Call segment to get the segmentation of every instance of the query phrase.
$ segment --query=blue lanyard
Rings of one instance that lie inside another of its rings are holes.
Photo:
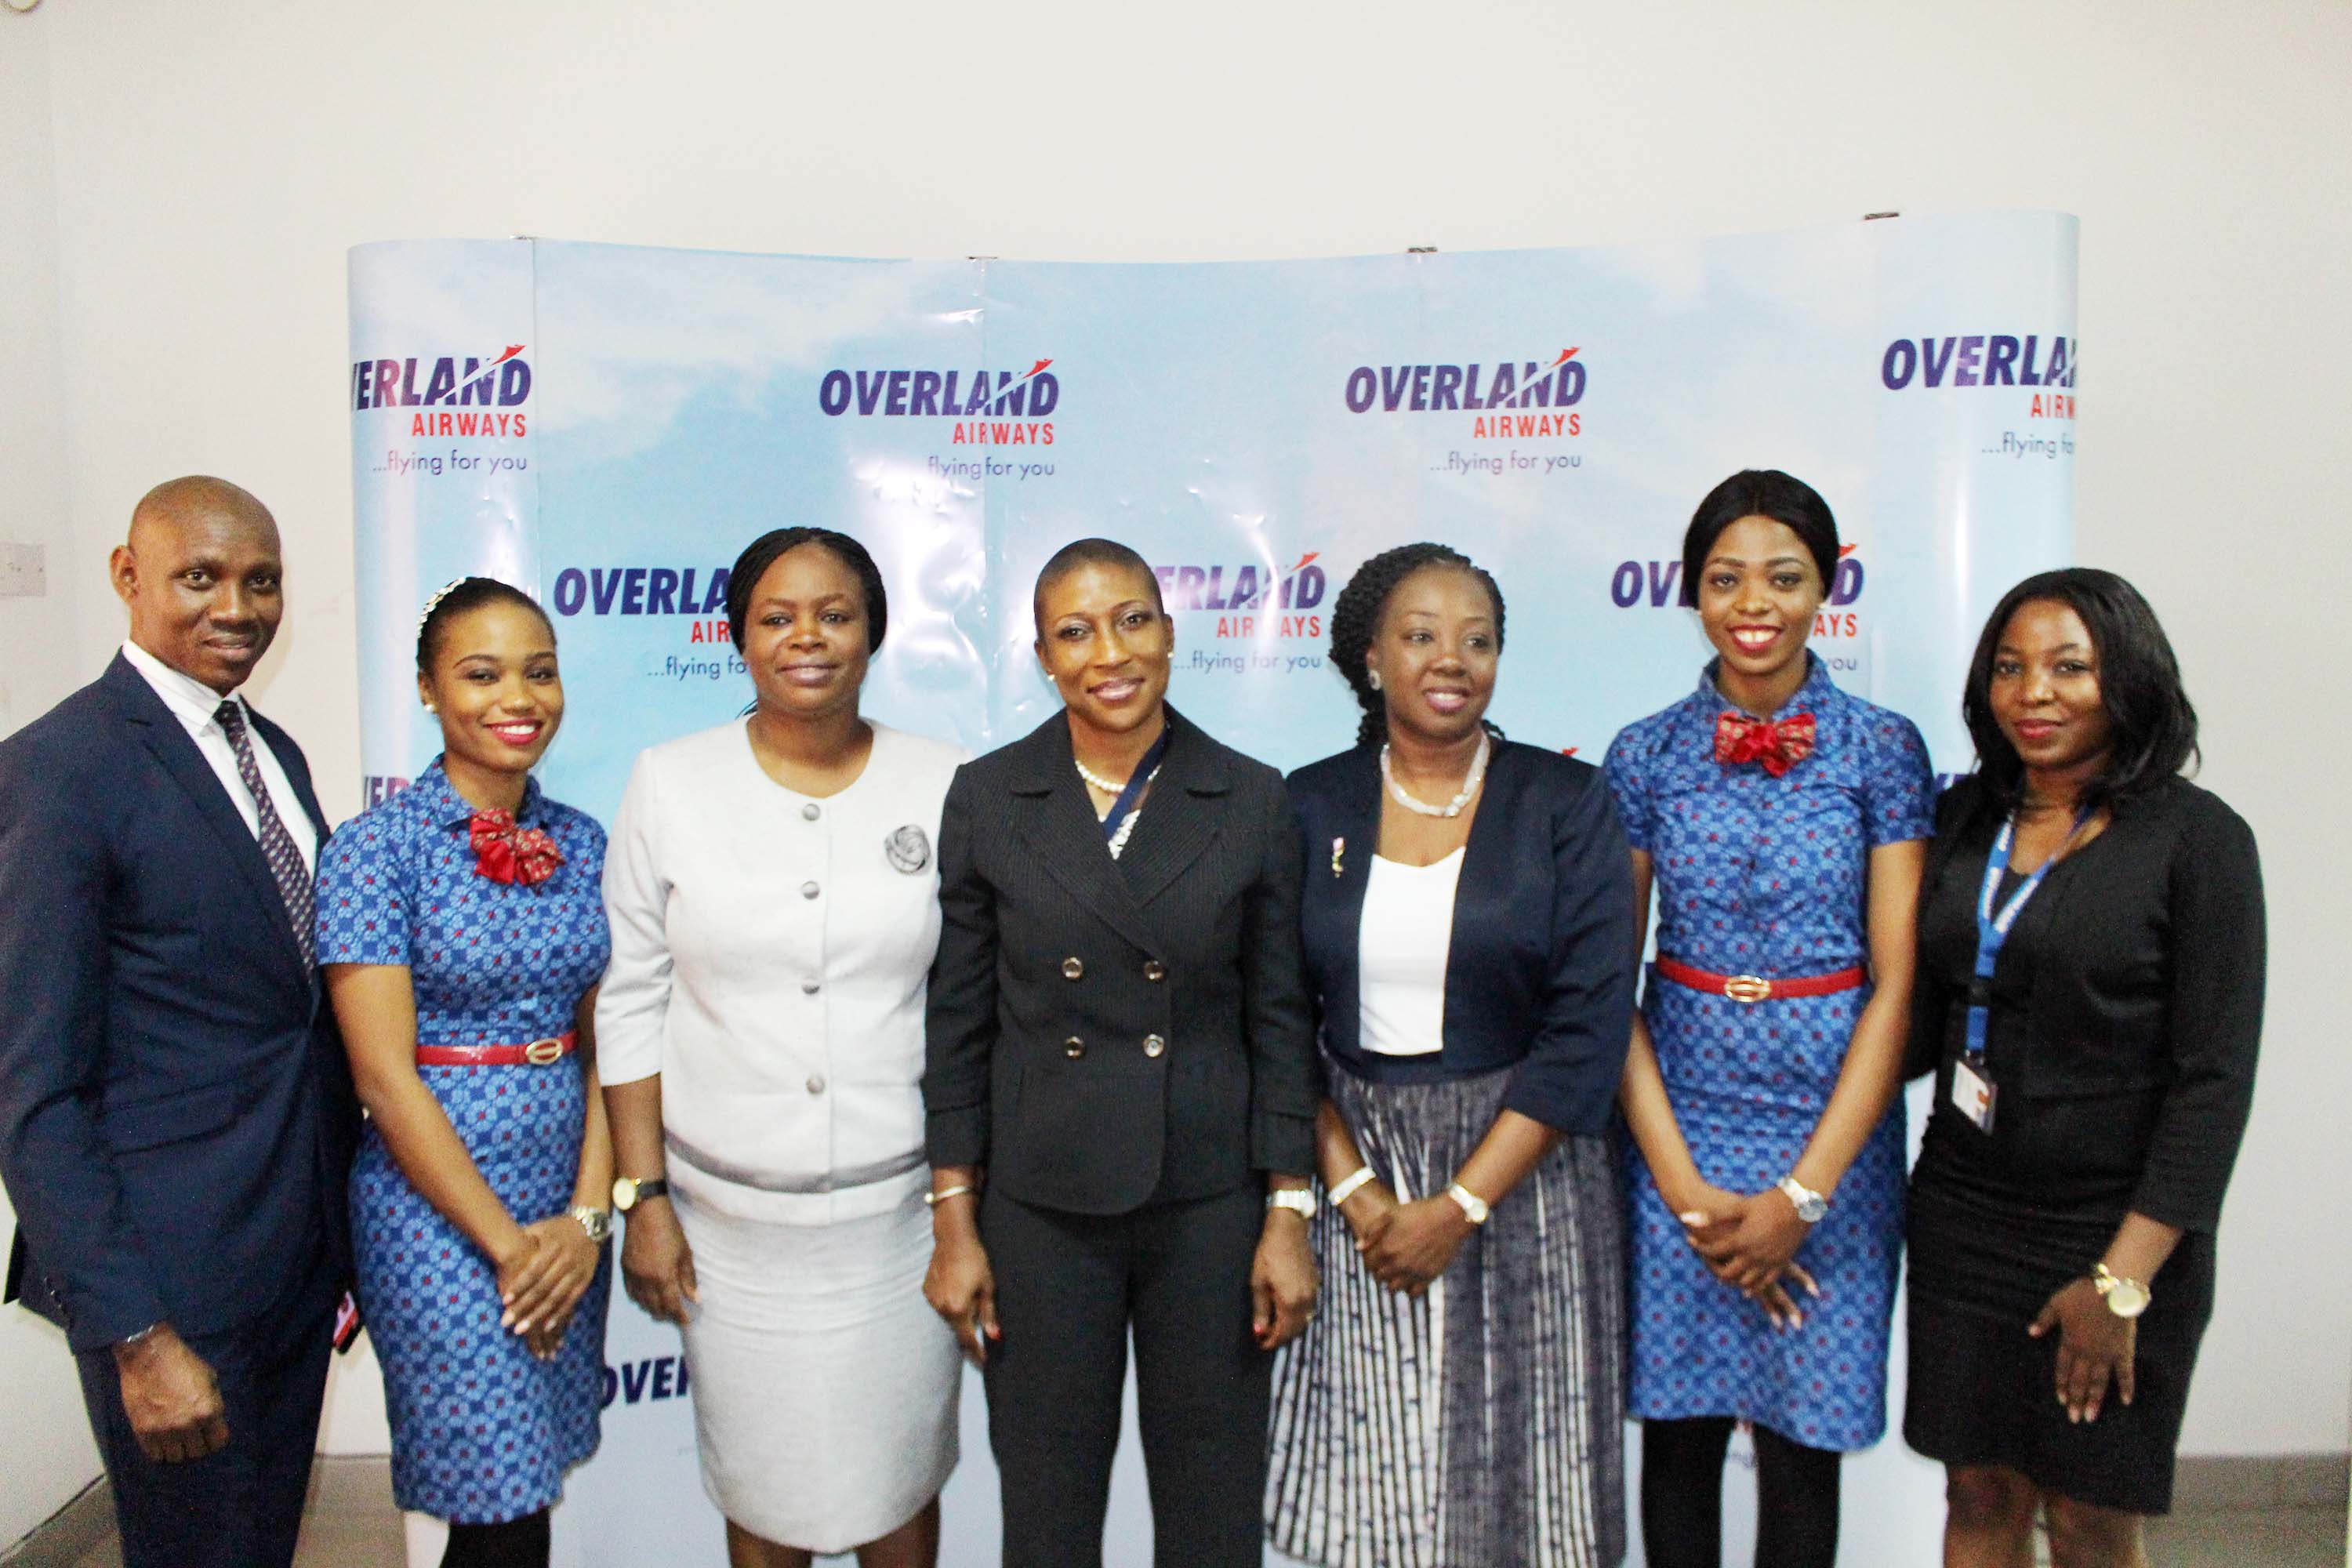
[[[1977,909],[1978,946],[1966,1023],[1966,1052],[1972,1064],[1980,1065],[1984,1057],[1989,1020],[1990,984],[1993,976],[1998,957],[2021,911],[2087,820],[2088,813],[2079,813],[2066,840],[2022,883],[2006,905],[1994,910],[1999,886],[2009,868],[2015,821],[2014,815],[2003,824],[1989,855]]]
[[[1107,843],[1116,838],[1122,822],[1137,807],[1142,795],[1164,760],[1172,732],[1172,727],[1163,727],[1162,731],[1133,770],[1129,780],[1100,825]]]

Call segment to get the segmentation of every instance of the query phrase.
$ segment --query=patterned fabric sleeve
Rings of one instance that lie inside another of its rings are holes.
[[[336,831],[318,858],[316,889],[318,963],[408,966],[411,963],[409,863],[404,838],[392,828],[390,813],[379,810],[362,815]]]
[[[1651,797],[1641,724],[1621,730],[1605,755],[1603,766],[1625,837],[1633,850],[1648,853],[1652,847]]]
[[[1884,709],[1874,709],[1870,715],[1871,731],[1864,782],[1865,823],[1870,847],[1931,838],[1934,835],[1936,792],[1927,748],[1917,727],[1906,717]]]

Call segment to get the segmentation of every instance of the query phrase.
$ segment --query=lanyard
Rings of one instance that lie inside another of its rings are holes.
[[[1142,795],[1163,763],[1172,732],[1172,727],[1163,727],[1162,732],[1137,764],[1108,815],[1102,819],[1101,826],[1107,842],[1115,840],[1125,819],[1137,808]]]
[[[2003,825],[1989,855],[1977,909],[1978,946],[1966,1023],[1966,1052],[1972,1064],[1982,1065],[1989,1021],[1990,985],[2000,952],[2022,909],[2081,830],[2089,814],[2079,813],[2066,840],[2021,885],[2006,905],[1995,911],[1998,887],[2009,868],[2015,822],[2014,814]]]

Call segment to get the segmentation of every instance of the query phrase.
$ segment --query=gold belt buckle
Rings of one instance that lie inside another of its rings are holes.
[[[551,1037],[533,1041],[525,1046],[525,1060],[533,1066],[551,1066],[562,1058],[564,1052],[562,1042],[559,1039]]]
[[[1769,999],[1772,994],[1772,984],[1769,979],[1749,974],[1729,977],[1724,984],[1724,994],[1727,998],[1745,1005],[1751,1005]]]

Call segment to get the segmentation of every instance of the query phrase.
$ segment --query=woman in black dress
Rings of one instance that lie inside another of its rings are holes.
[[[1912,1065],[1937,1070],[1935,1103],[1912,1185],[1907,1442],[1948,1466],[1947,1568],[2028,1568],[2036,1510],[2045,1510],[2056,1568],[2144,1564],[2141,1518],[2166,1511],[2190,1373],[2213,1298],[2214,1230],[2250,1103],[2263,994],[2263,904],[2254,841],[2242,818],[2178,774],[2195,753],[2195,719],[2169,646],[2145,599],[2114,574],[2076,568],[2028,578],[1998,605],[1972,658],[1963,709],[1980,765],[1943,797],[1923,886]]]

